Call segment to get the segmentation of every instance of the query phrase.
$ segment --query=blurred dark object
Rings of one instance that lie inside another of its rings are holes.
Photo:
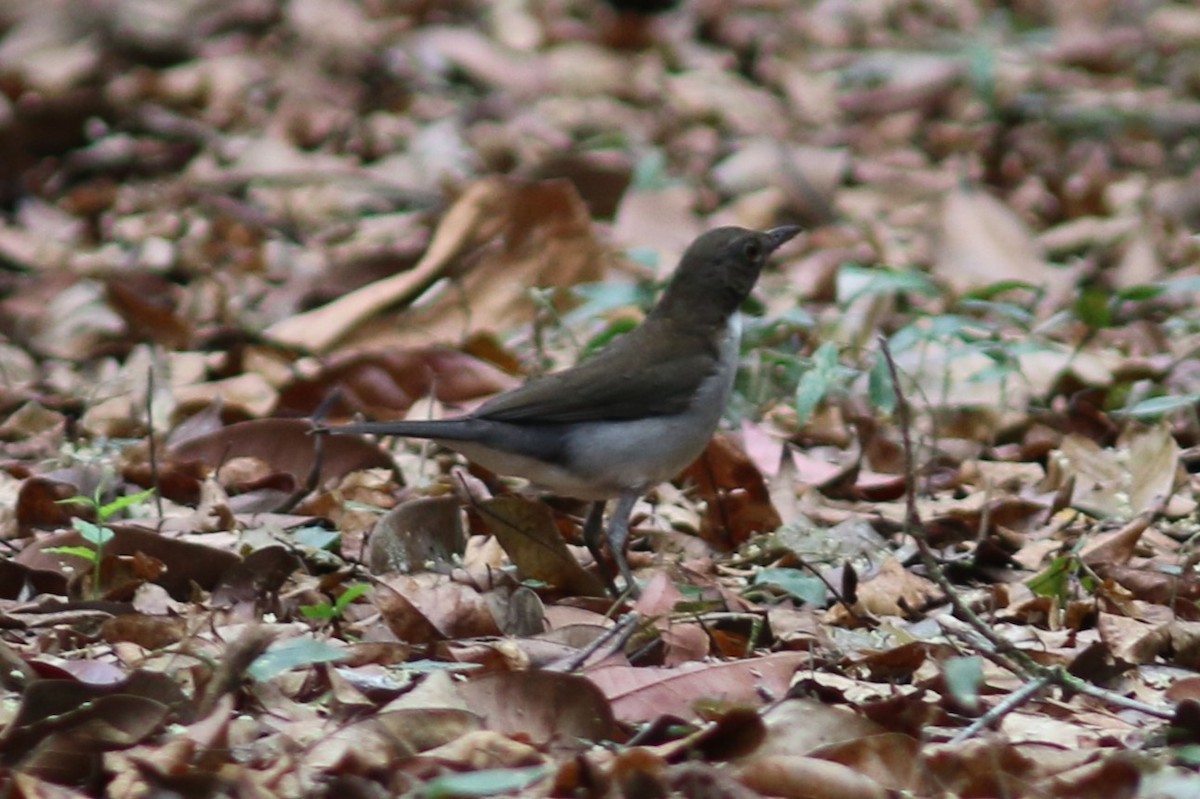
[[[659,37],[655,16],[672,9],[678,5],[678,0],[606,0],[607,5],[614,11],[611,15],[601,15],[599,39],[606,45],[615,49],[628,50],[640,50],[652,46]]]
[[[605,0],[611,7],[620,12],[649,15],[661,13],[669,10],[678,5],[678,0]]]

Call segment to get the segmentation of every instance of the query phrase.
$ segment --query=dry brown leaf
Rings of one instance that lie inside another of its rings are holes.
[[[606,699],[592,682],[581,676],[548,672],[499,672],[459,684],[458,689],[470,708],[483,717],[488,728],[507,735],[524,737],[538,745],[554,743],[560,746],[580,746],[582,742],[611,739],[616,733],[612,712]]]
[[[498,212],[508,197],[506,182],[498,179],[479,181],[468,189],[445,214],[424,256],[412,270],[365,286],[315,310],[285,319],[269,328],[265,334],[276,341],[316,352],[325,351],[367,318],[396,303],[414,299],[444,273],[454,259],[493,236],[502,224]]]
[[[919,611],[940,594],[935,585],[928,580],[908,571],[895,558],[888,558],[880,567],[875,575],[862,581],[858,587],[859,608],[871,614],[903,617]],[[848,622],[847,613],[839,604],[827,614],[827,621],[837,623]]]
[[[467,638],[499,635],[500,632],[484,598],[471,587],[457,583],[442,574],[423,573],[415,575],[400,575],[376,581],[375,600],[384,616],[385,621],[400,640],[416,643],[431,640],[431,636],[443,638]]]
[[[574,595],[591,596],[605,596],[604,586],[596,576],[581,567],[562,539],[550,509],[542,503],[512,495],[490,499],[478,506],[478,511],[501,545],[525,578],[539,580],[559,587]]]
[[[695,716],[693,705],[702,700],[738,704],[760,704],[763,691],[769,695],[783,696],[794,672],[808,657],[801,653],[777,653],[761,657],[715,664],[689,664],[673,668],[650,669],[625,666],[599,666],[587,670],[584,675],[599,687],[612,703],[613,712],[619,720],[633,722],[651,720],[665,713],[687,718]]]
[[[1063,273],[1047,264],[1027,227],[1004,205],[983,191],[959,189],[948,194],[944,201],[940,226],[940,243],[933,271],[960,294],[1002,281],[1020,281],[1037,287],[1052,282]]]
[[[436,299],[410,309],[400,323],[415,344],[460,340],[471,328],[472,319],[485,319],[487,324],[506,329],[531,317],[532,306],[525,293],[528,287],[566,286],[600,277],[599,251],[592,237],[586,207],[568,183],[557,181],[526,185],[503,179],[489,179],[473,184],[444,215],[424,256],[410,271],[369,284],[318,309],[277,323],[266,332],[274,340],[318,352],[327,350],[355,328],[390,306],[414,301],[469,253],[480,250],[464,275],[459,276],[460,288],[443,290]],[[463,295],[471,301],[464,307]]]
[[[872,779],[840,763],[798,755],[775,755],[757,758],[739,771],[739,778],[745,785],[764,794],[799,799],[883,799],[888,796],[888,791]]]
[[[465,538],[459,501],[453,497],[424,497],[401,503],[379,519],[371,530],[366,558],[368,568],[375,574],[391,572],[408,573],[421,570],[449,572],[455,556],[462,555],[465,548]]]
[[[196,460],[216,469],[234,457],[256,457],[275,469],[292,475],[301,486],[307,480],[318,457],[317,441],[312,434],[312,423],[297,419],[256,419],[224,427],[218,431],[177,442],[170,450],[171,457],[181,461]],[[318,482],[322,483],[331,478],[344,476],[354,470],[393,468],[391,459],[374,444],[358,437],[344,436],[326,436],[320,441]]]

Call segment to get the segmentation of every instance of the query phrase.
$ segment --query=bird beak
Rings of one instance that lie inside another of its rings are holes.
[[[783,244],[792,239],[803,230],[800,226],[791,225],[778,227],[765,232],[769,240],[768,246],[769,251],[773,251]]]

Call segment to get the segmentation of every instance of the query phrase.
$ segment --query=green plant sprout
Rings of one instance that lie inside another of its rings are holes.
[[[326,621],[340,618],[344,610],[348,605],[367,591],[368,585],[364,583],[355,583],[348,586],[335,600],[332,604],[326,602],[313,605],[302,606],[300,610],[303,616],[308,619]]]
[[[1077,585],[1090,596],[1099,588],[1099,580],[1083,561],[1079,554],[1083,545],[1082,538],[1070,551],[1056,557],[1049,566],[1033,577],[1026,580],[1026,584],[1034,594],[1056,599],[1062,604],[1070,599],[1073,587]]]
[[[105,524],[115,516],[126,509],[140,504],[154,494],[154,489],[150,488],[135,494],[123,496],[107,503],[101,502],[102,486],[97,486],[92,498],[80,495],[61,500],[57,504],[73,504],[94,508],[99,524],[78,517],[72,518],[72,526],[90,546],[67,546],[46,548],[45,552],[71,555],[89,561],[93,568],[92,592],[94,596],[99,594],[100,580],[100,568],[103,557],[103,549],[115,536],[115,532]]]

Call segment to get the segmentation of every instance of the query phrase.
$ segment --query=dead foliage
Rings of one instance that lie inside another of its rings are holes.
[[[0,792],[6,797],[686,796],[1191,796],[1200,791],[1200,581],[1196,576],[1200,291],[1200,10],[1184,2],[994,3],[975,0],[529,2],[12,0],[0,6]],[[636,506],[630,562],[645,587],[637,600],[612,600],[579,535],[583,504],[538,496],[422,443],[312,437],[311,420],[430,418],[461,412],[532,375],[572,363],[636,323],[689,240],[712,226],[802,223],[807,231],[764,275],[748,310],[745,363],[725,429],[689,471]]]

